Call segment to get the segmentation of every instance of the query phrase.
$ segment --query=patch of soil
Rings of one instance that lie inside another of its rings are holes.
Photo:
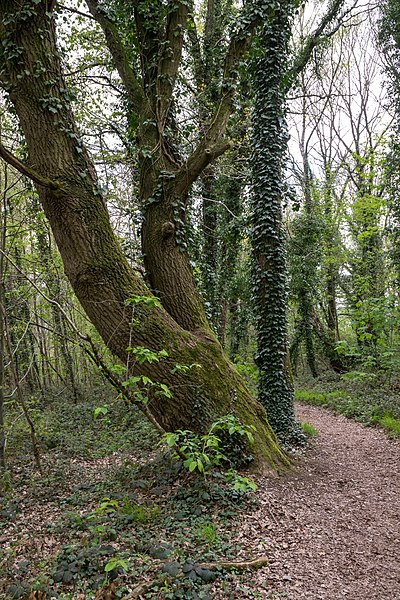
[[[258,481],[261,506],[257,512],[242,516],[240,527],[242,538],[246,536],[248,557],[263,553],[269,557],[269,564],[253,574],[242,575],[237,584],[237,591],[227,595],[217,584],[216,598],[262,598],[294,600],[400,600],[400,442],[391,440],[380,430],[367,428],[317,407],[298,405],[297,410],[299,420],[309,422],[320,431],[314,446],[289,475],[276,480],[264,478]]]

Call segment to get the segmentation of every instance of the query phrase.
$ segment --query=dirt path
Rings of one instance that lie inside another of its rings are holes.
[[[301,462],[300,468],[287,478],[274,481],[262,480],[260,493],[264,499],[259,512],[244,519],[243,530],[253,552],[270,556],[270,564],[253,575],[252,590],[256,584],[261,598],[296,600],[400,600],[400,441],[390,441],[383,432],[367,428],[322,409],[302,405],[297,408],[299,419],[313,424],[320,433],[315,446]],[[247,598],[246,589],[238,590],[236,598]]]

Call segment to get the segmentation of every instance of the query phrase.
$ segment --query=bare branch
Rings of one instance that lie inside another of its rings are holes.
[[[62,4],[58,3],[57,6],[61,8],[61,9],[77,15],[80,16],[93,20],[97,20],[90,14],[85,13],[73,8],[66,6]]]
[[[238,24],[236,32],[232,36],[224,62],[224,68],[220,94],[217,106],[203,135],[194,151],[188,158],[177,174],[177,180],[180,184],[182,191],[186,191],[195,180],[210,163],[229,149],[230,144],[223,138],[232,109],[233,100],[235,95],[238,76],[237,66],[248,50],[255,33],[256,29],[261,22],[260,15],[252,16],[252,8],[249,13],[245,12]]]
[[[43,187],[53,190],[57,190],[61,187],[58,184],[51,180],[42,176],[22,162],[10,152],[0,143],[0,156],[3,160],[9,164],[17,170],[22,174],[30,179],[35,183]]]

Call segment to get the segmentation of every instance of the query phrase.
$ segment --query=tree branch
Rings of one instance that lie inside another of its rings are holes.
[[[268,564],[269,560],[267,556],[260,556],[259,558],[252,559],[245,561],[220,561],[205,563],[201,563],[199,566],[204,569],[211,570],[219,569],[230,570],[259,569]]]
[[[213,144],[207,144],[208,140],[205,136],[202,141],[192,154],[188,158],[183,166],[178,172],[175,181],[174,190],[180,195],[184,195],[191,185],[199,176],[208,165],[230,148],[231,143],[223,139],[218,141]]]
[[[169,8],[169,13],[167,19],[165,38],[163,46],[163,54],[158,66],[157,80],[158,96],[159,96],[157,114],[159,123],[160,133],[162,133],[164,128],[170,106],[177,75],[181,60],[184,39],[185,27],[188,15],[188,3],[180,0],[174,0]]]
[[[69,12],[92,20],[97,20],[90,14],[88,14],[64,5],[59,3],[58,2],[58,7],[62,8],[61,9]]]
[[[194,73],[195,80],[198,88],[199,88],[203,82],[204,72],[204,63],[201,48],[199,37],[197,32],[197,28],[195,20],[192,13],[188,13],[188,17],[190,25],[188,29],[188,38],[191,45],[191,54],[193,59]]]
[[[86,0],[86,3],[91,13],[102,29],[105,37],[108,48],[113,58],[116,67],[127,92],[129,99],[139,113],[143,109],[145,102],[145,98],[142,87],[138,80],[134,71],[129,61],[126,50],[121,41],[119,33],[115,25],[107,16],[104,10],[100,6],[98,0]]]
[[[27,177],[37,184],[41,186],[52,190],[56,190],[60,187],[58,184],[51,180],[42,176],[22,162],[16,157],[11,153],[0,143],[0,156],[3,160],[9,164],[17,170],[23,175]]]
[[[307,38],[303,46],[297,56],[294,60],[292,66],[288,71],[287,78],[286,89],[289,90],[298,76],[308,63],[316,46],[320,44],[324,40],[334,34],[340,27],[343,17],[349,13],[354,7],[356,2],[342,15],[338,16],[346,0],[334,0],[326,13],[322,18],[318,26]],[[338,17],[340,18],[334,28],[329,32],[325,32],[326,28]]]
[[[260,14],[253,14],[253,9],[249,6],[249,10],[245,10],[234,34],[231,39],[224,62],[223,76],[220,95],[216,109],[205,129],[204,134],[195,149],[178,172],[176,177],[177,189],[185,191],[211,162],[224,153],[230,146],[229,142],[223,139],[227,124],[232,111],[233,99],[235,95],[238,76],[238,64],[248,50],[257,28],[261,21]]]

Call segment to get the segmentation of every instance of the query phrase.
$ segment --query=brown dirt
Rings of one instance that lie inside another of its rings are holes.
[[[320,408],[300,405],[297,410],[299,419],[313,424],[319,432],[315,445],[298,463],[293,473],[277,480],[263,479],[259,482],[259,497],[263,497],[259,511],[243,517],[241,530],[249,555],[262,554],[269,556],[269,564],[252,575],[241,576],[236,593],[225,595],[221,588],[217,598],[254,598],[254,591],[258,588],[260,598],[295,600],[400,600],[400,442],[391,440],[381,431],[364,427]]]

